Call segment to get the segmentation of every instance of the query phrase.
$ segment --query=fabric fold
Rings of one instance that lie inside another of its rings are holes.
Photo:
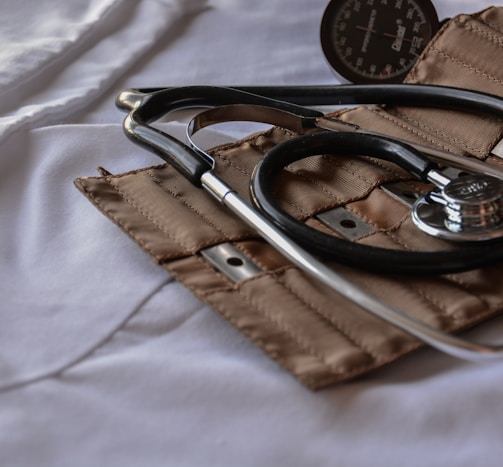
[[[0,60],[6,65],[0,75],[0,94],[2,98],[0,109],[0,141],[15,131],[53,124],[61,123],[64,119],[92,103],[132,66],[138,60],[168,31],[176,29],[185,16],[198,11],[204,4],[206,0],[147,0],[140,2],[110,0],[106,2],[76,0],[62,3],[55,0],[45,0],[34,5],[29,2],[23,3],[11,26],[2,31],[4,43],[17,45],[0,53]],[[41,26],[25,31],[32,24],[41,24]]]

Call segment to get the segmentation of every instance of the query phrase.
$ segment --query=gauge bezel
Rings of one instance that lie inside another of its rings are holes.
[[[326,58],[333,71],[342,78],[342,81],[358,84],[387,83],[401,83],[412,67],[412,65],[400,73],[388,78],[377,78],[373,79],[350,68],[340,56],[334,43],[333,38],[334,23],[340,10],[345,7],[350,2],[356,0],[331,0],[324,12],[321,24],[320,33],[320,38],[323,51]],[[431,36],[428,40],[432,38],[438,30],[440,26],[440,22],[435,8],[433,4],[430,0],[413,0],[414,2],[424,15],[431,28]]]

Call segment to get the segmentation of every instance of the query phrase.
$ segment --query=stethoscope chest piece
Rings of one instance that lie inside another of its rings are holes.
[[[481,174],[462,176],[452,181],[443,187],[427,194],[418,199],[415,203],[412,210],[412,220],[418,228],[430,235],[447,240],[460,241],[482,241],[494,239],[503,236],[503,181],[497,178]]]

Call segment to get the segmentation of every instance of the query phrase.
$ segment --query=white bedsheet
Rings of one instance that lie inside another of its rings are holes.
[[[99,0],[24,0],[14,9],[4,9],[0,22],[0,407],[0,466],[467,466],[500,466],[503,455],[503,406],[501,399],[503,364],[477,365],[454,360],[427,348],[365,378],[318,393],[309,392],[210,309],[158,267],[111,222],[99,213],[73,186],[74,177],[93,174],[97,165],[118,172],[158,163],[158,159],[130,143],[121,132],[122,115],[113,104],[121,88],[197,84],[324,84],[337,82],[324,59],[318,39],[319,24],[327,1],[275,0]],[[477,11],[491,4],[487,1],[436,0],[440,17]],[[469,338],[496,339],[503,331],[503,320],[495,320],[471,333]],[[169,125],[173,135],[183,134],[182,121]]]

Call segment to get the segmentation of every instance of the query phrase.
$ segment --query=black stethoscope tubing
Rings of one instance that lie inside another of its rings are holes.
[[[208,86],[191,86],[179,88],[155,88],[125,91],[117,100],[118,106],[130,110],[125,127],[127,135],[134,141],[150,149],[172,165],[196,186],[201,186],[201,176],[213,168],[214,160],[206,154],[194,150],[149,124],[168,113],[181,108],[238,104],[260,105],[282,110],[309,119],[323,117],[322,113],[300,105],[340,105],[377,103],[387,105],[432,107],[486,114],[500,118],[503,114],[503,100],[491,95],[461,89],[424,85],[363,85],[263,87],[247,87],[227,88]],[[252,180],[252,201],[283,231],[304,246],[327,258],[371,270],[389,273],[440,274],[464,271],[501,258],[503,254],[502,242],[496,240],[463,247],[462,254],[458,251],[413,252],[376,248],[347,241],[315,231],[288,215],[275,200],[274,191],[269,184],[276,174],[295,156],[297,160],[316,154],[330,154],[343,148],[344,154],[357,155],[363,154],[390,159],[391,153],[393,161],[414,172],[418,168],[406,163],[408,159],[420,160],[427,164],[432,162],[411,147],[388,138],[358,133],[328,132],[297,137],[272,149],[258,166]],[[336,141],[340,148],[331,146]],[[288,149],[290,156],[284,156]]]
[[[325,233],[298,220],[287,212],[278,201],[275,194],[274,181],[277,175],[290,164],[308,157],[322,154],[326,157],[335,157],[339,155],[360,157],[365,155],[394,162],[413,174],[420,180],[426,181],[424,176],[431,166],[431,162],[414,148],[380,136],[342,132],[324,132],[315,134],[300,136],[280,144],[268,151],[255,168],[251,181],[251,198],[254,205],[266,214],[273,223],[301,245],[326,260],[332,260],[371,271],[383,273],[432,275],[466,271],[503,258],[503,240],[496,240],[473,244],[464,243],[462,249],[435,251],[415,251],[399,250],[377,247],[349,241]]]
[[[503,101],[493,95],[454,87],[418,84],[374,84],[372,85],[276,86],[235,86],[229,87],[198,85],[179,87],[155,88],[142,88],[129,90],[132,101],[127,101],[126,93],[120,95],[116,103],[119,107],[129,110],[136,100],[141,99],[141,104],[135,111],[138,119],[145,123],[153,122],[168,113],[181,108],[205,106],[217,106],[233,104],[248,104],[269,106],[305,116],[323,116],[319,111],[303,107],[307,105],[314,106],[355,105],[372,104],[442,108],[464,112],[486,114],[499,118],[503,118]]]

